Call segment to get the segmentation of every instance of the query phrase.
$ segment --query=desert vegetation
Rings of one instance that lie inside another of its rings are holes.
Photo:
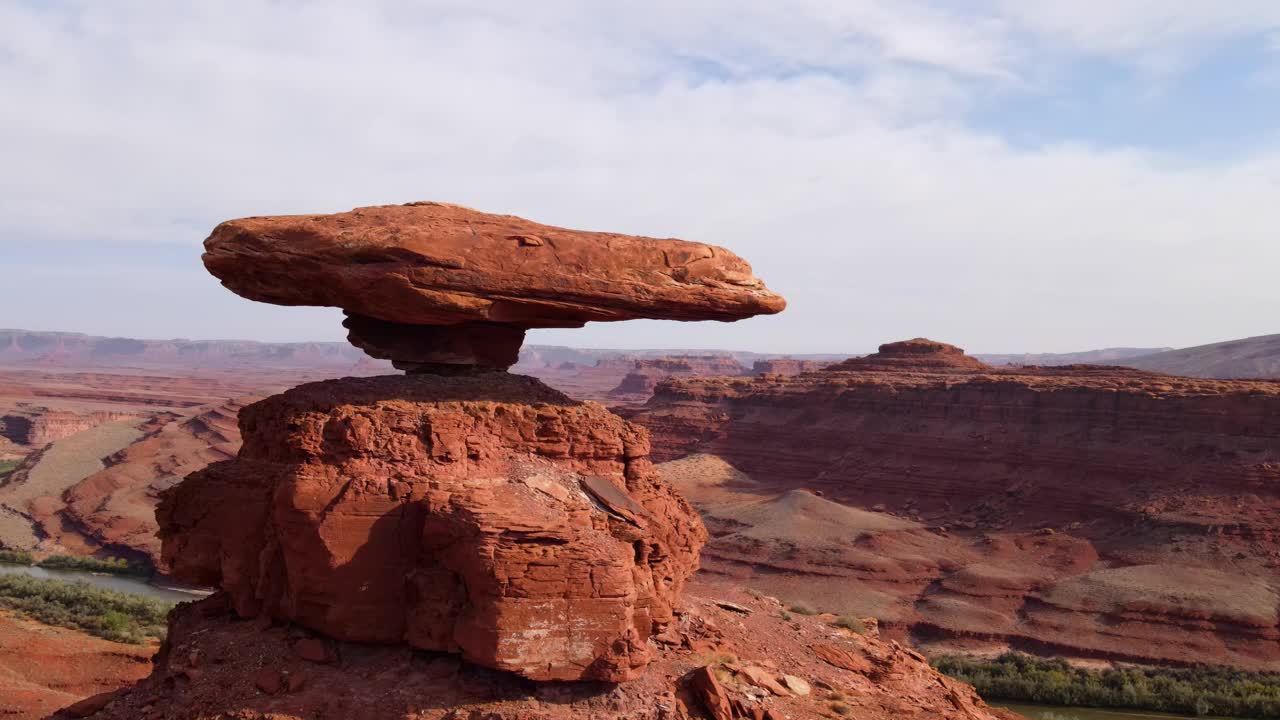
[[[13,550],[0,550],[0,564],[23,565],[32,565],[35,563],[33,556],[26,552]]]
[[[131,575],[146,576],[151,574],[151,570],[147,566],[133,563],[121,558],[108,558],[102,559],[89,557],[62,555],[53,555],[38,561],[32,554],[24,551],[0,550],[0,564],[24,565],[56,570],[75,570],[122,575]]]
[[[126,575],[150,575],[150,569],[141,565],[133,564],[122,558],[108,558],[102,559],[90,557],[62,555],[53,555],[37,563],[39,567],[49,569],[78,570]]]
[[[837,627],[845,629],[859,635],[865,634],[867,630],[866,624],[860,619],[849,616],[839,616],[832,624]]]
[[[1006,653],[993,661],[948,656],[934,659],[933,664],[941,672],[973,685],[984,698],[1022,701],[1055,705],[1148,710],[1192,715],[1255,718],[1280,718],[1280,674],[1258,673],[1213,666],[1181,668],[1127,667],[1107,669],[1077,668],[1060,659],[1041,659],[1018,653]]]
[[[139,596],[96,588],[86,583],[41,579],[20,575],[0,576],[0,608],[10,609],[39,622],[80,630],[104,639],[125,643],[141,644],[152,638],[163,639],[167,614],[172,604]]]

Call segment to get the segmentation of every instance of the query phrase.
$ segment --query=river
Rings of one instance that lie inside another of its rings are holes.
[[[10,575],[23,574],[38,578],[74,581],[83,581],[100,588],[142,596],[167,602],[180,602],[197,600],[209,594],[203,591],[191,591],[152,583],[146,579],[132,576],[95,573],[82,570],[62,569],[48,569],[32,566],[0,564],[0,575]]]
[[[992,705],[1005,708],[1021,714],[1032,720],[1181,720],[1185,719],[1196,720],[1213,720],[1209,718],[1197,718],[1193,716],[1177,715],[1143,711],[1107,710],[1101,709],[1019,704],[1011,703],[991,702]]]

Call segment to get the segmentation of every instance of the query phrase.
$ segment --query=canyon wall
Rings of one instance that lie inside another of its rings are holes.
[[[987,638],[1084,654],[1180,662],[1212,660],[1253,667],[1280,667],[1276,611],[1280,492],[1280,382],[1200,380],[1113,367],[991,368],[950,346],[921,340],[884,346],[878,354],[789,378],[670,378],[644,408],[625,414],[650,428],[661,461],[703,453],[723,459],[750,480],[737,484],[737,504],[723,495],[732,483],[709,494],[695,482],[678,485],[701,507],[714,538],[704,556],[726,574],[754,574],[766,586],[774,573],[799,573],[818,598],[834,588],[880,600],[891,627],[912,630],[923,638]],[[839,509],[857,508],[910,525],[829,532],[788,542],[787,522],[769,514],[769,532],[742,530],[759,524],[749,509],[799,490],[817,494],[803,511],[780,505],[775,512],[795,519],[795,533]]]
[[[32,449],[37,449],[45,445],[106,422],[138,417],[134,414],[125,412],[102,412],[79,413],[64,411],[56,411],[45,408],[31,408],[26,410],[16,411],[0,416],[0,435],[11,442]]]

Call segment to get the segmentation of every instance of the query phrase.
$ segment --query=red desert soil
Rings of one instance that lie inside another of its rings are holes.
[[[86,697],[127,686],[148,675],[155,646],[141,646],[116,643],[92,637],[73,630],[39,624],[0,609],[0,719],[33,720],[46,717],[58,709]]]
[[[920,340],[884,346],[879,354],[788,378],[675,378],[663,382],[645,408],[623,413],[652,430],[655,458],[672,461],[659,469],[702,513],[713,538],[703,553],[703,569],[730,581],[850,614],[878,616],[891,634],[944,649],[1006,646],[1076,655],[1178,663],[1206,661],[1258,669],[1279,669],[1280,507],[1280,382],[1190,379],[1115,367],[990,368],[950,346]]]

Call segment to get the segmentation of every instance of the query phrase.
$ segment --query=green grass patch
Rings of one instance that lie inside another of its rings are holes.
[[[973,685],[984,699],[1034,702],[1040,704],[1085,707],[1137,709],[1190,715],[1253,718],[1280,718],[1280,673],[1257,673],[1212,666],[1180,668],[1126,667],[1110,669],[1076,668],[1059,659],[1041,659],[1018,653],[1007,653],[994,660],[980,660],[951,656],[935,658],[932,663],[940,672]]]
[[[8,475],[18,468],[21,463],[19,460],[0,460],[0,482],[6,479]]]
[[[150,576],[151,569],[143,565],[131,563],[121,558],[113,558],[101,559],[90,557],[59,555],[53,555],[39,562],[38,566],[46,569],[69,570],[76,570],[124,575]]]
[[[166,628],[166,616],[174,604],[140,596],[97,588],[84,582],[40,579],[22,575],[0,576],[0,607],[10,609],[42,623],[76,629],[104,639],[125,643],[142,644],[149,638],[162,639]]]
[[[0,550],[0,564],[22,565],[29,566],[34,563],[34,559],[31,554],[23,551],[4,550]]]

